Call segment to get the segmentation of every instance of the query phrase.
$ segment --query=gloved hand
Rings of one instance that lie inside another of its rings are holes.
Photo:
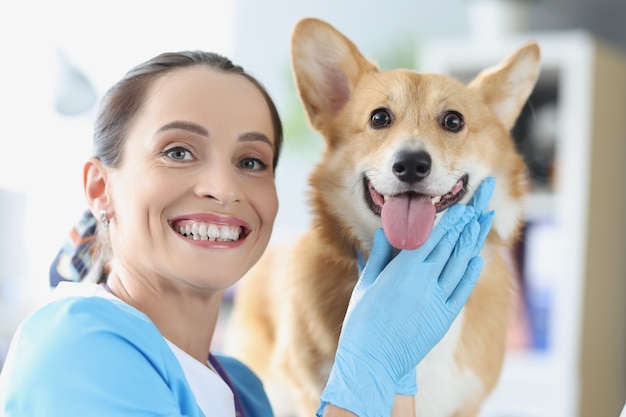
[[[492,211],[484,213],[493,193],[495,186],[495,179],[492,177],[487,177],[480,185],[470,200],[467,205],[474,208],[480,225],[480,231],[478,239],[479,245],[476,246],[474,256],[478,255],[483,245],[490,230],[492,221],[495,213]],[[416,369],[414,368],[396,382],[395,393],[403,395],[415,395],[417,392]],[[361,252],[357,250],[357,264],[359,277],[362,275],[365,264],[365,260]],[[353,303],[352,299],[360,297],[360,292],[361,288],[356,287],[352,294],[350,305]],[[374,239],[373,251],[377,251],[377,243],[385,243],[382,239],[378,240]],[[383,268],[387,263],[379,265]]]
[[[398,380],[395,387],[395,394],[402,395],[407,395],[411,396],[416,395],[418,389],[417,386],[417,379],[416,368],[412,368],[409,372]],[[366,263],[361,252],[357,249],[357,264],[359,277],[361,277]],[[361,295],[362,286],[357,286],[353,291],[348,309],[349,308],[350,310],[354,302],[353,299],[359,298]],[[372,251],[379,251],[378,246],[379,243],[386,244],[386,239],[377,239],[375,235]],[[380,265],[385,267],[386,265]]]
[[[317,415],[322,414],[327,403],[346,409],[360,416],[388,416],[398,387],[413,376],[414,368],[445,334],[467,300],[482,268],[482,260],[477,256],[489,230],[493,213],[477,218],[474,206],[483,212],[493,189],[493,183],[487,183],[483,190],[473,201],[474,205],[457,205],[449,208],[422,247],[412,251],[402,251],[391,261],[393,250],[380,229],[376,234],[373,250],[354,291],[347,312],[330,378],[321,398],[321,405]]]
[[[400,378],[400,380],[396,382],[395,394],[404,395],[408,395],[412,396],[417,394],[417,379],[416,368],[412,368],[407,374]],[[357,259],[358,274],[361,278],[366,263],[361,252],[357,249],[356,253]],[[361,295],[362,286],[357,286],[353,291],[348,309],[350,309],[354,302],[353,299],[359,298]],[[378,243],[386,244],[386,239],[378,239],[375,237],[372,251],[378,251]],[[381,265],[381,267],[387,266],[385,262],[385,265]]]

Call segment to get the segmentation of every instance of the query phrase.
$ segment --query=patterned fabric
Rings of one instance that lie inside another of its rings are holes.
[[[73,226],[65,243],[59,251],[51,265],[49,275],[50,284],[52,288],[56,287],[60,282],[69,281],[76,282],[80,281],[85,277],[89,270],[92,262],[93,248],[92,244],[95,239],[95,235],[97,224],[97,219],[87,210],[83,214],[78,222]]]

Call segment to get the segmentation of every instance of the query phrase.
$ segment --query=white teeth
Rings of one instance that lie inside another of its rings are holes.
[[[213,224],[209,224],[208,228],[207,233],[209,240],[215,240],[219,238],[220,238],[220,229],[217,225]]]
[[[225,225],[219,225],[211,223],[193,222],[186,222],[188,223],[184,226],[179,227],[177,231],[182,235],[194,240],[225,241],[235,241],[239,239],[240,231],[240,227]]]
[[[441,196],[434,196],[436,197],[431,197],[431,201],[433,205],[437,205],[441,200]],[[386,202],[391,198],[388,196],[383,196],[384,203],[385,202]]]
[[[232,240],[236,240],[237,237],[234,236],[232,232],[233,232],[233,229],[231,228],[226,228],[226,230],[223,230],[223,234],[229,239]],[[222,229],[224,229],[223,227]]]
[[[198,230],[198,234],[200,235],[200,239],[202,240],[206,240],[208,239],[207,232],[207,225],[204,223],[203,223],[199,225]]]

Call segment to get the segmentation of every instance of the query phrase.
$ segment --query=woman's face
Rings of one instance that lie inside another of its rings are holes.
[[[203,66],[175,70],[156,81],[151,87],[147,99],[128,133],[121,167],[110,171],[107,187],[113,208],[109,229],[114,257],[113,268],[129,275],[176,281],[196,288],[219,290],[233,284],[258,260],[268,243],[278,207],[272,162],[274,155],[274,131],[269,109],[262,94],[250,81],[239,75],[219,72]]]

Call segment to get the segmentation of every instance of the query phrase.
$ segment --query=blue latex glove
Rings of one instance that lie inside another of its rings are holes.
[[[347,312],[330,378],[321,398],[321,405],[317,415],[322,414],[326,404],[331,403],[361,416],[389,416],[399,381],[405,379],[423,358],[443,337],[469,297],[482,268],[482,260],[477,255],[489,230],[493,213],[488,214],[480,223],[473,206],[456,205],[448,209],[423,246],[414,251],[402,251],[392,260],[393,250],[381,230],[377,231],[373,250],[354,291]]]
[[[478,255],[490,230],[492,221],[494,214],[493,210],[484,214],[492,195],[495,187],[495,179],[492,177],[487,177],[481,184],[467,204],[474,208],[480,225],[480,231],[478,239],[479,245],[476,246],[476,250],[474,256]],[[395,393],[402,395],[415,395],[417,392],[416,369],[414,368],[396,382]],[[365,265],[365,261],[361,252],[357,249],[357,264],[359,277],[361,276]],[[355,288],[351,298],[360,297],[360,289]],[[377,251],[377,244],[382,242],[384,244],[383,240],[374,240],[373,251]],[[350,305],[354,302],[351,300]]]
[[[399,381],[396,381],[395,394],[412,396],[417,394],[418,387],[417,386],[417,379],[416,368],[412,368],[405,376],[401,377]],[[361,252],[357,249],[357,264],[359,277],[361,276],[366,263]],[[349,306],[350,306],[355,302],[351,300],[360,297],[360,291],[362,287],[354,288]],[[385,244],[385,239],[374,239],[372,251],[379,251],[377,244],[379,243]]]
[[[396,383],[395,393],[401,395],[408,395],[412,396],[417,394],[417,377],[416,370],[414,367]],[[357,263],[359,278],[362,274],[366,263],[361,252],[357,249]],[[360,291],[362,287],[356,287],[354,288],[349,306],[350,306],[354,303],[353,299],[360,297]],[[374,239],[372,251],[378,251],[378,243],[385,244],[385,239]]]

